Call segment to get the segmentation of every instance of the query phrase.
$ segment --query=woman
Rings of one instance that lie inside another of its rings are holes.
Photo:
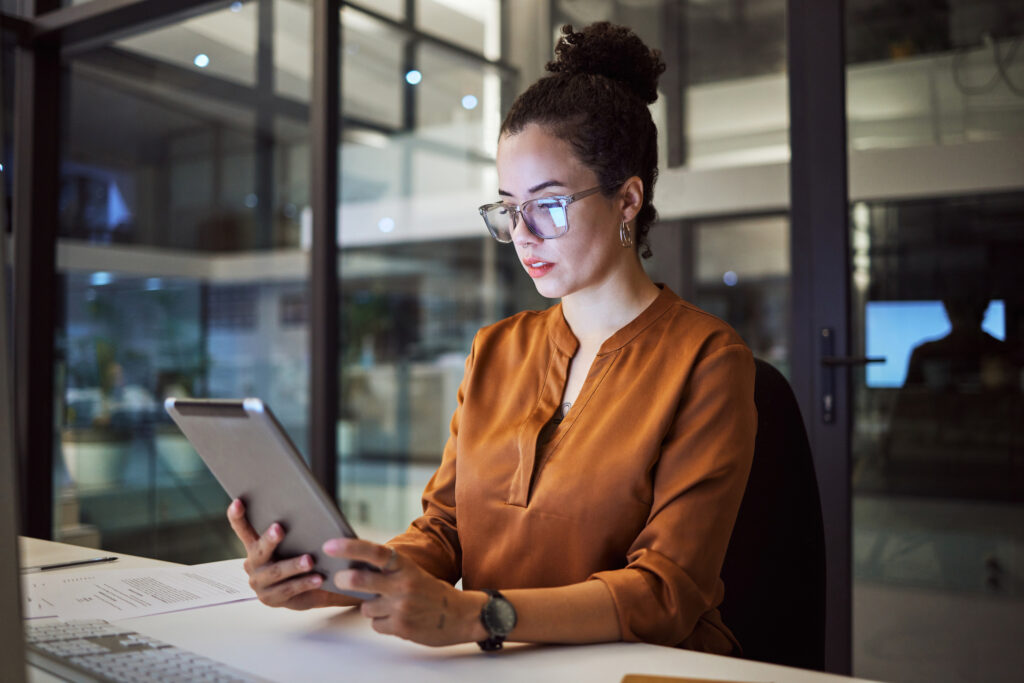
[[[340,588],[379,594],[359,608],[376,630],[431,645],[476,641],[489,650],[504,640],[574,643],[626,640],[653,642],[727,654],[738,645],[716,610],[724,595],[719,571],[749,471],[756,427],[752,356],[733,329],[652,282],[640,266],[639,251],[648,256],[647,233],[656,216],[651,197],[657,170],[656,130],[648,110],[665,64],[629,30],[600,22],[576,33],[566,25],[547,75],[519,97],[503,123],[497,154],[500,202],[479,208],[490,233],[501,242],[510,242],[541,295],[562,301],[544,312],[526,311],[478,331],[469,355],[442,463],[423,493],[424,514],[385,547],[365,540],[335,539],[323,544],[324,553],[376,565],[383,571],[345,570],[329,578]],[[273,562],[270,557],[283,532],[276,524],[261,536],[246,522],[241,502],[229,507],[230,523],[247,547],[250,582],[264,603],[298,609],[357,602],[322,590],[308,556]]]

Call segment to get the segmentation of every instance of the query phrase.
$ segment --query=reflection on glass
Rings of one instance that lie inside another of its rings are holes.
[[[256,82],[254,53],[257,42],[257,2],[242,4],[240,11],[223,10],[192,18],[179,23],[115,42],[107,51],[124,51],[140,59],[142,63],[154,63],[164,68],[176,67],[187,72],[197,73],[252,87]]]
[[[200,319],[202,287],[188,279],[123,277],[120,273],[98,271],[89,273],[73,272],[65,275],[65,322],[58,341],[58,379],[65,385],[60,397],[61,457],[55,469],[57,497],[56,524],[58,537],[67,541],[185,558],[226,557],[232,547],[215,527],[212,513],[224,507],[226,496],[161,408],[165,397],[204,395],[210,358],[205,351]],[[192,536],[187,546],[170,539],[180,532]]]
[[[416,0],[414,8],[417,28],[425,32],[440,37],[491,59],[497,59],[501,56],[500,33],[501,3],[497,0]]]
[[[341,12],[342,32],[341,78],[343,114],[353,120],[389,130],[396,130],[404,126],[403,102],[406,72],[411,65],[406,66],[405,51],[406,34],[346,5]]]
[[[888,680],[910,667],[929,662],[921,674],[931,680],[957,680],[956,671],[974,670],[975,653],[1024,626],[1019,606],[1024,588],[1024,418],[1024,309],[1018,264],[1024,252],[1024,196],[1017,194],[912,201],[856,203],[852,210],[854,355],[882,356],[886,362],[851,371],[854,404],[852,444],[854,617],[854,674]],[[1013,651],[1001,647],[988,658],[986,681],[1012,669]],[[959,629],[964,634],[951,654],[938,636]],[[915,644],[882,653],[876,645],[882,638]],[[930,616],[926,629],[916,623],[923,606]],[[992,625],[996,613],[1008,615],[998,628]]]
[[[405,15],[405,7],[407,0],[359,0],[353,3],[355,6],[365,8],[393,19],[402,20]]]
[[[886,363],[873,364],[862,372],[856,395],[858,411],[854,434],[855,486],[858,490],[892,494],[921,494],[979,499],[1012,499],[1024,493],[1018,449],[1024,442],[1015,414],[1024,409],[1021,304],[1016,259],[1024,245],[1012,226],[1021,220],[1020,197],[1014,196],[863,205],[854,211],[853,229],[860,232],[863,274],[856,288],[860,343],[865,355],[886,358]]]
[[[913,354],[921,345],[949,338],[953,328],[953,322],[957,317],[948,306],[957,306],[955,300],[944,301],[868,301],[865,308],[866,356],[884,358],[885,362],[868,365],[866,372],[867,387],[900,387],[906,382],[921,383],[924,377],[922,365],[928,365],[921,355],[916,363]],[[979,330],[994,341],[1005,341],[1005,301],[981,302]],[[937,371],[950,376],[949,371],[936,368],[930,374]],[[973,331],[973,326],[965,330],[963,336]],[[916,368],[909,375],[908,368]]]
[[[789,223],[786,216],[771,216],[762,218],[734,219],[698,222],[694,226],[695,252],[694,303],[700,308],[721,318],[733,326],[752,350],[755,356],[768,361],[788,375],[790,364],[789,352],[790,296]]]
[[[678,82],[682,88],[681,121],[686,151],[685,165],[698,168],[761,164],[788,161],[788,89],[786,73],[786,2],[782,0],[761,0],[757,2],[735,2],[727,0],[681,3],[671,0],[585,2],[560,0],[554,4],[554,28],[568,21],[577,26],[604,20],[628,25],[648,44],[663,50],[667,57],[667,70],[661,85]],[[685,51],[685,64],[671,56]],[[664,109],[664,96],[654,106],[655,110]],[[668,130],[659,123],[659,130]]]
[[[1001,0],[981,0],[974,2],[934,2],[930,0],[882,4],[872,0],[847,1],[848,120],[850,145],[856,149],[944,144],[1021,137],[1024,133],[1024,62],[1020,59],[1019,48],[1024,29],[1024,9]]]
[[[425,483],[439,464],[472,336],[482,326],[527,308],[544,308],[551,304],[540,297],[523,273],[513,250],[497,244],[481,229],[481,237],[344,249],[341,262],[342,282],[341,414],[339,421],[340,482],[339,498],[353,522],[388,532],[401,531],[419,512],[419,498]]]
[[[62,452],[58,485],[60,500],[73,500],[74,519],[61,518],[59,532],[65,537],[84,526],[110,549],[143,548],[162,556],[201,558],[226,557],[235,549],[220,533],[226,497],[202,462],[162,409],[164,398],[197,396],[221,398],[260,396],[273,406],[282,424],[301,449],[307,443],[308,375],[307,355],[308,311],[305,283],[301,280],[271,284],[247,282],[222,283],[170,277],[139,277],[116,272],[96,271],[88,273],[74,272],[65,275],[65,324],[60,337],[63,410],[60,417]]]
[[[275,93],[293,98],[298,101],[308,104],[311,98],[310,86],[311,82],[312,46],[309,39],[312,19],[312,9],[310,0],[273,0],[273,39],[272,43],[274,72],[273,76]],[[259,4],[253,3],[251,9],[245,6],[239,10],[241,14],[247,11],[255,12]]]
[[[308,254],[300,249],[309,202],[308,112],[287,93],[273,97],[266,79],[257,76],[257,3],[242,3],[74,55],[67,63],[59,203],[59,267],[65,299],[58,326],[61,447],[57,455],[56,538],[187,563],[236,556],[238,549],[223,521],[225,494],[164,414],[161,400],[168,396],[260,397],[268,402],[301,449],[308,441]],[[272,54],[285,56],[309,23],[270,33]],[[303,3],[280,0],[274,6],[278,26],[294,8],[309,13]]]
[[[419,136],[457,149],[464,149],[481,155],[494,156],[500,127],[499,105],[501,78],[497,72],[461,57],[424,43],[417,51],[417,65],[425,75],[423,83],[416,90],[416,122]]]

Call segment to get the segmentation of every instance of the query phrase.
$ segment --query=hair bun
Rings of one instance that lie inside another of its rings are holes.
[[[589,25],[579,32],[575,32],[571,24],[564,25],[561,30],[563,34],[555,48],[555,59],[546,65],[547,71],[569,75],[582,74],[600,75],[622,83],[648,105],[657,99],[657,81],[666,68],[659,50],[650,50],[638,36],[629,29],[606,22],[598,22]]]

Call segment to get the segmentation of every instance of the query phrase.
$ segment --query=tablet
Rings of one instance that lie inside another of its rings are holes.
[[[336,588],[331,580],[334,572],[363,564],[325,555],[320,548],[330,538],[357,537],[341,512],[314,478],[301,455],[266,405],[261,400],[253,398],[227,400],[167,398],[165,408],[230,497],[243,499],[249,523],[261,534],[274,522],[279,522],[287,533],[275,553],[275,560],[308,554],[315,559],[314,571],[324,576],[323,589],[362,598],[371,598],[376,596]]]

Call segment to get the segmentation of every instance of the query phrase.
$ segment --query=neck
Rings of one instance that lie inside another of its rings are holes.
[[[632,266],[590,287],[569,294],[562,299],[562,313],[570,328],[582,345],[598,345],[634,319],[656,299],[660,291],[636,259]]]

